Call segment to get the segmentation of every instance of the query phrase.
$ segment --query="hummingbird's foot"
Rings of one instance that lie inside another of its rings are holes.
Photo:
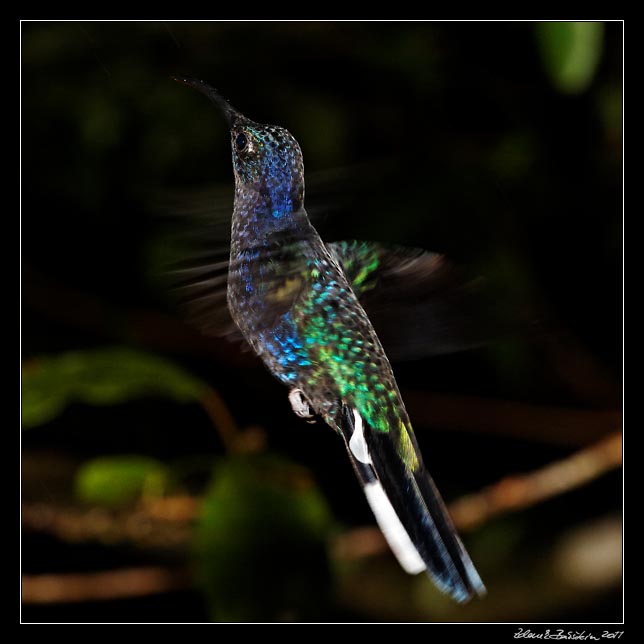
[[[302,390],[295,388],[290,391],[288,396],[293,410],[297,416],[306,420],[309,422],[315,422],[314,414],[312,413],[310,405]]]

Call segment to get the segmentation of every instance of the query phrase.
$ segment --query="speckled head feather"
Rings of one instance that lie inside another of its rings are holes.
[[[257,190],[272,193],[277,191],[293,193],[294,196],[300,194],[298,207],[303,206],[304,180],[304,170],[302,154],[299,145],[293,136],[285,129],[277,126],[260,124],[249,120],[238,122],[231,128],[231,140],[234,168],[236,180],[245,184],[245,188],[253,187]]]
[[[299,145],[295,138],[284,128],[272,125],[258,123],[241,114],[210,85],[201,80],[178,76],[173,79],[192,87],[209,98],[221,110],[230,128],[233,165],[237,187],[258,193],[268,205],[274,217],[280,217],[286,213],[301,209],[304,201],[304,169],[302,153]]]

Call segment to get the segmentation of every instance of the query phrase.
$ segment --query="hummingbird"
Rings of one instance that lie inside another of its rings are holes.
[[[273,375],[288,388],[288,398],[295,414],[309,421],[319,417],[342,437],[349,458],[381,531],[402,568],[412,575],[425,571],[439,589],[460,603],[487,592],[455,529],[439,493],[426,468],[387,355],[363,304],[382,285],[393,293],[423,275],[440,270],[440,256],[432,253],[391,250],[377,243],[353,241],[325,243],[312,224],[304,207],[305,191],[303,156],[298,142],[285,128],[254,122],[233,107],[218,91],[200,79],[176,76],[172,79],[198,90],[221,110],[230,130],[235,186],[225,298],[230,316],[243,337]],[[208,294],[199,305],[201,326],[207,332],[212,311],[212,294]]]

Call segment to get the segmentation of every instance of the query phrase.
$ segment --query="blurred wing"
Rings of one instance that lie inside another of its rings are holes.
[[[368,315],[388,356],[394,360],[413,359],[436,354],[452,352],[479,346],[492,337],[493,325],[488,321],[481,295],[481,283],[466,281],[442,255],[413,248],[389,246],[374,242],[354,241],[341,241],[327,244],[329,250],[339,263]]]
[[[206,335],[225,337],[232,341],[244,341],[241,333],[231,317],[227,303],[227,284],[229,265],[228,259],[201,263],[191,266],[176,268],[168,272],[168,276],[172,283],[172,292],[185,313],[186,321]]]
[[[155,271],[160,277],[165,293],[169,297],[171,306],[177,309],[190,325],[207,335],[227,338],[232,341],[244,342],[241,334],[231,318],[227,304],[227,283],[230,248],[230,224],[233,205],[230,189],[228,185],[217,188],[185,191],[166,191],[149,197],[150,211],[156,215],[152,222],[156,230],[153,241]]]
[[[252,282],[260,285],[264,292],[266,309],[263,316],[269,326],[288,310],[304,285],[301,239],[281,239],[280,247],[272,250],[264,248],[258,249],[256,258],[247,258],[243,265],[229,262],[231,213],[233,208],[228,187],[178,193],[166,193],[152,203],[152,209],[157,212],[160,231],[157,236],[158,271],[164,275],[163,280],[176,308],[181,310],[188,323],[207,335],[223,337],[243,344],[243,348],[249,348],[229,312],[227,298],[229,271],[244,271],[254,273]],[[248,253],[253,256],[252,248]]]
[[[310,251],[309,241],[298,232],[290,237],[284,236],[274,248],[262,246],[245,250],[243,259],[231,262],[224,260],[178,269],[173,272],[174,277],[180,281],[175,284],[175,291],[179,296],[187,315],[188,321],[204,333],[242,340],[242,336],[231,316],[228,307],[228,298],[250,298],[246,289],[251,284],[253,296],[261,302],[261,323],[268,331],[281,323],[283,315],[290,310],[304,288],[308,287],[307,255]]]

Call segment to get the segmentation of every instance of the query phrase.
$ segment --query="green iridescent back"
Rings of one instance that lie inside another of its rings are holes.
[[[272,373],[289,386],[301,389],[315,410],[326,422],[340,431],[337,419],[342,404],[355,407],[370,427],[379,432],[389,432],[398,444],[399,452],[411,469],[416,469],[419,464],[410,423],[389,362],[365,311],[353,290],[366,287],[368,274],[362,269],[352,276],[355,281],[350,282],[336,259],[311,227],[305,237],[268,256],[261,252],[248,264],[232,271],[229,277],[229,290],[244,283],[243,273],[253,273],[256,299],[247,293],[243,305],[233,305],[234,309],[244,308],[235,315],[254,348],[267,364]],[[375,270],[378,258],[374,255],[371,265]],[[251,267],[256,262],[256,271]]]

